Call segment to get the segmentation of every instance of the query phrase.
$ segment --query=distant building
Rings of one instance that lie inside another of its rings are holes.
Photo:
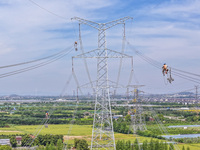
[[[21,145],[22,137],[20,136],[16,136],[17,145]]]
[[[33,139],[36,137],[33,135],[28,135]]]
[[[182,110],[189,110],[189,108],[185,107],[183,108],[179,108]]]
[[[149,120],[150,121],[154,121],[154,118],[150,117]]]
[[[113,119],[117,120],[118,118],[122,118],[124,116],[122,115],[115,115],[114,114]]]
[[[10,141],[10,139],[0,139],[0,145],[7,145],[11,146]]]

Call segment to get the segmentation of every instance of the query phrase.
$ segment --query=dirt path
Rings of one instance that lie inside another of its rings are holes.
[[[19,131],[12,131],[0,130],[0,132],[21,132]]]

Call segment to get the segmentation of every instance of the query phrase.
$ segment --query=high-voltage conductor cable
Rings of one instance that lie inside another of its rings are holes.
[[[85,57],[83,57],[84,64],[86,69],[87,75],[89,79],[89,81],[93,90],[93,93],[95,93],[95,91],[92,81],[88,67],[87,62]],[[82,42],[81,34],[81,30],[80,23],[79,24],[79,36],[80,48],[81,50],[83,56],[84,54],[84,50]]]
[[[69,137],[71,134],[72,129],[75,121],[75,117],[76,117],[79,104],[78,93],[78,87],[77,89],[77,93],[76,104],[72,119],[70,122],[70,126],[68,130],[67,137],[67,141],[65,146],[64,144],[62,149],[65,150],[66,150],[66,149],[68,145]]]
[[[173,68],[174,70],[173,69],[172,74],[174,74],[174,75],[179,77],[193,82],[198,83],[200,82],[200,79],[187,75],[183,74],[184,73],[190,74],[191,75],[200,76],[200,75],[192,73],[191,73],[184,71]],[[150,64],[159,69],[161,69],[162,63],[161,63],[146,56],[132,47],[130,48],[133,49],[140,58],[141,58]],[[129,45],[131,44],[129,43],[128,43]]]
[[[154,117],[159,129],[162,133],[163,135],[163,133],[167,135],[169,135],[168,131],[167,130],[164,126],[163,124],[158,117],[158,116],[155,111],[152,107],[148,107],[149,109],[152,113],[153,117]],[[176,150],[180,150],[179,147],[174,144],[173,144]],[[147,101],[147,105],[148,104],[150,105],[150,101],[149,103]]]
[[[33,135],[35,136],[35,138],[26,142],[25,145],[26,145],[30,147],[31,147],[32,144],[39,134],[44,127],[45,123],[46,125],[49,120],[51,116],[51,113],[52,115],[55,110],[55,107],[52,107],[54,108],[50,110],[49,114],[50,114],[47,119],[45,118],[41,123],[39,127],[38,125],[38,127],[35,131]],[[74,49],[71,50],[67,52],[70,52]],[[69,82],[66,83],[69,84]],[[70,79],[71,81],[71,76]],[[52,101],[54,101],[53,99]],[[62,96],[62,93],[61,94]]]
[[[133,67],[133,56],[131,59],[131,70],[128,82],[127,87],[131,84],[134,72]]]
[[[172,72],[172,74],[179,77],[187,80],[190,81],[200,84],[200,80],[192,77],[186,76],[182,74],[174,72]]]
[[[21,73],[35,69],[36,69],[43,66],[47,65],[60,59],[69,54],[73,49],[72,47],[70,50],[62,54],[55,56],[57,57],[51,58],[52,59],[46,61],[32,66],[17,70],[6,73],[0,74],[0,78],[2,78],[17,74]]]
[[[47,123],[50,118],[51,114],[53,114],[53,113],[55,110],[55,108],[51,109],[52,110],[48,113],[50,114],[48,118],[47,119],[43,119],[41,123],[38,127],[33,134],[35,137],[35,138],[31,140],[31,139],[26,142],[25,145],[28,145],[30,147],[34,141],[37,137],[38,135],[44,127],[45,123],[46,125]],[[70,51],[72,50],[68,51],[68,52],[72,52]],[[64,57],[66,55],[65,53]],[[53,99],[52,101],[54,101]]]
[[[50,114],[47,119],[45,118],[41,123],[39,127],[38,125],[38,127],[35,131],[33,135],[36,137],[30,141],[30,140],[26,142],[25,146],[26,145],[28,145],[30,147],[41,131],[44,127],[45,124],[47,124],[51,116],[54,112],[56,108],[55,107],[55,103],[53,106],[53,110],[52,108],[49,113]],[[66,87],[68,85],[71,79],[72,74],[71,76],[70,74],[70,76],[66,83],[67,84]],[[63,91],[65,90],[62,90],[61,95],[60,93],[60,97],[63,97],[64,96],[64,92]],[[50,102],[54,101],[55,100],[51,100]]]
[[[25,72],[31,70],[44,66],[53,62],[65,56],[66,55],[62,55],[56,58],[57,59],[52,59],[49,61],[44,62],[30,67],[28,67],[21,69],[6,73],[2,74],[0,74],[0,78],[2,78],[17,74]]]
[[[83,96],[83,94],[81,88],[81,87],[78,80],[74,70],[74,66],[73,57],[72,58],[72,74],[77,86],[77,87],[80,91]]]
[[[125,23],[123,23],[123,33],[122,42],[122,46],[121,53],[124,54],[125,44],[126,37],[125,30]],[[116,84],[115,92],[116,92],[119,82],[121,71],[123,58],[120,58],[120,62],[118,72]]]
[[[34,142],[38,135],[41,131],[46,123],[47,123],[50,118],[51,115],[48,115],[50,116],[46,119],[45,117],[39,126],[38,124],[37,130],[36,128],[35,131],[32,135],[36,136],[32,139],[31,138],[28,140],[27,141],[24,145],[25,146],[29,146],[30,148],[33,142]],[[51,108],[51,111],[48,113],[51,114],[55,111],[54,105],[52,110]],[[49,102],[53,101],[55,100],[52,100]]]
[[[163,135],[163,133],[167,135],[169,135],[169,133],[164,126],[158,117],[158,116],[154,110],[150,107],[149,108],[151,112],[152,112],[157,123],[158,127],[162,133]],[[174,144],[173,144],[176,150],[180,150],[179,147]],[[172,142],[176,143],[173,141],[172,141]],[[170,146],[170,145],[169,144],[169,146]]]
[[[23,62],[9,65],[1,66],[0,65],[0,69],[8,68],[13,67],[24,65],[37,62],[40,61],[48,59],[56,56],[66,52],[66,49],[63,50],[55,54],[49,56],[34,60]]]
[[[193,82],[198,83],[200,84],[200,79],[192,77],[176,71],[172,70],[172,74],[179,77]],[[160,65],[161,66],[162,65],[157,64],[156,61],[153,60],[152,62],[152,59],[147,57],[143,55],[137,51],[136,54],[141,58],[150,64],[159,69],[161,69]]]
[[[64,88],[63,89],[61,97],[62,96],[66,95],[65,94],[66,89],[67,89],[72,78],[73,74],[71,73],[66,83]]]
[[[68,21],[68,19],[66,19],[66,18],[55,13],[39,5],[39,4],[32,0],[27,0],[29,1],[36,6],[45,11],[52,15],[56,16],[57,17],[66,21]]]

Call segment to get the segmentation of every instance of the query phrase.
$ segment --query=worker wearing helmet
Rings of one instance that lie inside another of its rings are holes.
[[[163,70],[162,69],[163,76],[166,76],[164,75],[168,73],[168,67],[167,69],[168,66],[166,64],[165,62],[162,68]]]
[[[48,115],[49,115],[47,110],[46,115],[46,119],[48,119]]]
[[[77,45],[78,45],[77,41],[75,41],[74,46],[75,50],[77,51],[78,50]]]

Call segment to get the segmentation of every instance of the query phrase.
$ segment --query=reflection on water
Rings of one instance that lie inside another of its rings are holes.
[[[176,139],[179,138],[193,138],[200,137],[200,134],[183,134],[181,135],[162,135],[162,137],[164,137],[168,139],[171,137]]]
[[[180,128],[183,127],[181,128],[188,127],[200,127],[200,125],[178,125],[176,126],[168,126],[168,128]]]

